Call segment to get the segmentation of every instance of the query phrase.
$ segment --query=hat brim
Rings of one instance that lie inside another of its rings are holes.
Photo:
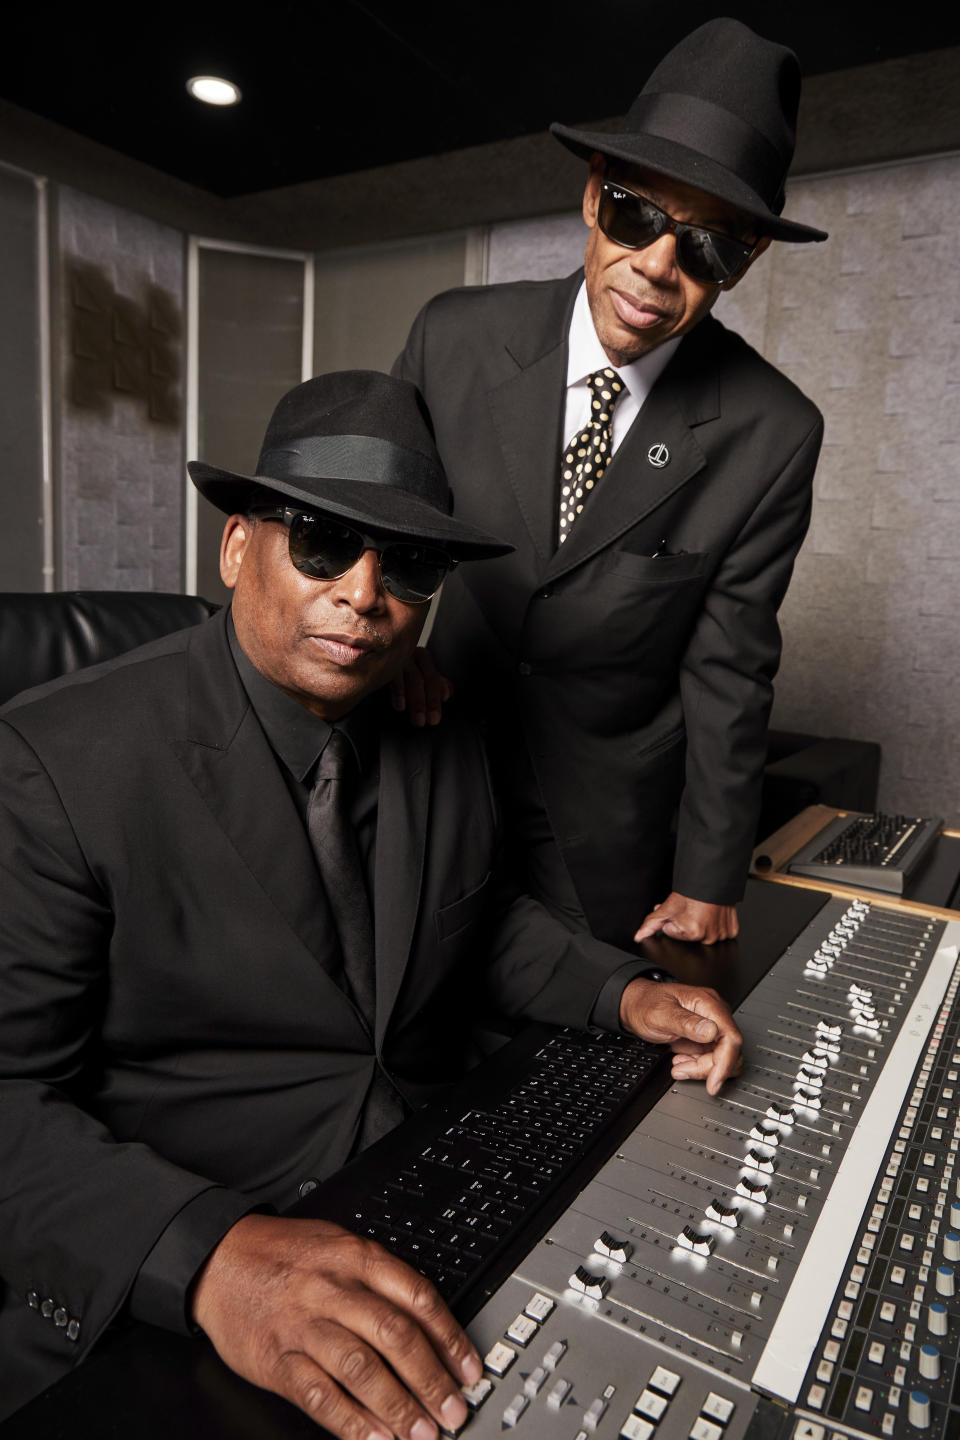
[[[555,122],[550,127],[551,133],[569,150],[587,160],[596,152],[648,168],[724,200],[760,223],[764,234],[776,239],[798,243],[823,241],[828,238],[826,232],[785,218],[774,213],[748,185],[724,166],[672,140],[643,133],[594,132],[575,129]]]
[[[363,481],[311,477],[298,486],[297,477],[282,479],[243,475],[193,460],[187,466],[191,480],[203,496],[225,514],[244,513],[257,493],[265,490],[367,527],[440,545],[458,560],[476,560],[509,554],[516,547],[440,511],[406,491],[382,484]]]

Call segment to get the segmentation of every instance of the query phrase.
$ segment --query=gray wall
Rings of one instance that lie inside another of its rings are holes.
[[[945,816],[960,823],[960,748],[952,732],[960,704],[960,288],[960,158],[952,157],[872,169],[837,177],[794,181],[789,191],[788,214],[831,232],[825,245],[774,245],[737,289],[720,299],[715,312],[795,381],[824,410],[826,439],[816,479],[813,521],[782,614],[784,658],[777,686],[774,724],[785,729],[876,740],[883,745],[880,804],[888,809]],[[585,231],[578,215],[495,226],[489,239],[490,280],[565,274],[581,262]]]
[[[3,479],[3,512],[0,527],[0,588],[15,591],[43,590],[43,409],[41,400],[40,287],[38,234],[40,219],[38,187],[32,178],[0,167],[0,363],[0,473]]]
[[[184,239],[177,230],[62,186],[57,204],[58,318],[54,387],[59,400],[55,451],[59,477],[59,561],[56,588],[100,588],[122,590],[179,590],[182,572],[184,355],[183,324]]]

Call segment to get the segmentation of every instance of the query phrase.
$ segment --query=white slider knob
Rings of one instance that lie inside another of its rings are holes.
[[[950,1224],[954,1227],[960,1227],[960,1201],[951,1201],[950,1218]],[[957,1183],[960,1184],[960,1179]]]
[[[949,1265],[942,1265],[937,1268],[935,1283],[936,1292],[946,1297],[952,1297],[956,1290],[954,1268]]]
[[[816,1033],[832,1040],[838,1041],[842,1038],[843,1030],[841,1024],[832,1024],[822,1019],[818,1023],[816,1029]]]
[[[960,1260],[960,1233],[951,1230],[944,1233],[943,1250],[945,1259],[949,1261],[955,1261]]]
[[[806,1085],[818,1090],[823,1088],[824,1081],[824,1077],[821,1071],[807,1065],[801,1065],[798,1070],[796,1078],[801,1084]]]
[[[691,1225],[686,1225],[678,1235],[677,1240],[678,1247],[687,1250],[704,1257],[709,1256],[715,1247],[715,1240],[712,1235],[696,1231]]]
[[[766,1116],[779,1124],[786,1126],[792,1126],[795,1122],[796,1117],[794,1111],[788,1107],[782,1106],[776,1103],[771,1103],[766,1112]]]
[[[742,1176],[736,1187],[736,1193],[759,1204],[766,1204],[768,1197],[768,1189],[762,1184],[755,1183],[746,1176]]]
[[[707,1219],[731,1229],[737,1228],[739,1222],[739,1209],[735,1206],[726,1207],[718,1200],[714,1198],[707,1207],[705,1211]]]
[[[908,1406],[908,1419],[910,1424],[916,1428],[924,1429],[929,1427],[931,1420],[931,1407],[930,1400],[927,1394],[920,1390],[913,1390],[910,1394]]]
[[[624,1263],[630,1258],[633,1248],[630,1242],[619,1240],[608,1231],[604,1230],[594,1243],[594,1249],[596,1253],[620,1263]]]
[[[930,1333],[939,1336],[946,1336],[948,1332],[948,1316],[947,1307],[939,1302],[931,1302],[928,1307],[927,1326]]]
[[[824,1071],[828,1068],[829,1064],[828,1051],[820,1047],[814,1047],[813,1049],[805,1051],[803,1057],[804,1063],[816,1069]]]
[[[919,1355],[919,1369],[921,1376],[928,1379],[935,1380],[939,1379],[941,1370],[940,1354],[934,1345],[927,1343],[921,1347]]]
[[[751,1169],[755,1170],[762,1174],[771,1175],[775,1172],[777,1165],[776,1161],[772,1158],[761,1155],[756,1149],[750,1148],[746,1154],[745,1160]]]
[[[598,1300],[602,1299],[609,1287],[609,1281],[594,1275],[583,1266],[578,1266],[574,1273],[568,1279],[568,1286],[573,1290],[584,1295],[589,1298]]]
[[[780,1141],[780,1131],[774,1126],[765,1125],[762,1121],[756,1121],[750,1132],[750,1137],[771,1148],[776,1148]]]

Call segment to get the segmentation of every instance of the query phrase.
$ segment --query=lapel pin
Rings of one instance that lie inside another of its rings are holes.
[[[662,442],[657,442],[649,448],[647,456],[649,463],[656,468],[663,468],[670,462],[670,453],[667,446]]]

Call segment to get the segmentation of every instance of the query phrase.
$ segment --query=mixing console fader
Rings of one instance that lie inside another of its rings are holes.
[[[829,1440],[849,1434],[960,1440],[960,1168],[956,1167],[960,1119],[960,1007],[956,1003],[959,926],[865,904],[830,901],[736,1012],[748,1060],[743,1074],[712,1099],[700,1084],[674,1084],[467,1327],[486,1358],[485,1376],[470,1393],[469,1436],[524,1434],[584,1440]]]

